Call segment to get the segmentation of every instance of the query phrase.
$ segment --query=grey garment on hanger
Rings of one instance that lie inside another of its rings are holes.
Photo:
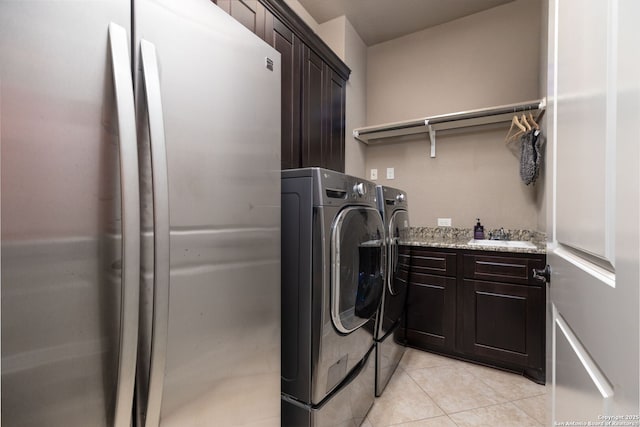
[[[534,131],[532,130],[524,133],[520,138],[521,145],[520,166],[520,176],[523,182],[528,185],[534,182],[536,178],[536,154],[534,144]]]
[[[543,138],[539,130],[531,130],[522,135],[520,139],[521,145],[520,168],[520,175],[523,182],[527,185],[534,183],[537,180],[542,161],[542,149]]]

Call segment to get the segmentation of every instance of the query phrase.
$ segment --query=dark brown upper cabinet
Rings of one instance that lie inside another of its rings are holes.
[[[326,118],[325,103],[323,98],[324,68],[324,64],[319,55],[315,54],[312,50],[305,46],[303,52],[302,95],[302,127],[301,150],[302,154],[301,167],[316,166],[320,166],[322,162],[322,142],[326,138],[324,126],[324,122]]]
[[[282,169],[286,169],[299,167],[301,155],[300,139],[301,129],[301,85],[301,69],[302,45],[299,38],[277,18],[272,18],[271,40],[267,40],[281,55],[281,67],[282,71],[281,80],[281,157]]]
[[[346,65],[284,2],[277,0],[213,0],[217,5],[277,50],[281,55],[282,80],[281,85],[281,149],[282,169],[317,166],[344,172],[345,134],[345,105],[346,85],[350,72]]]
[[[344,172],[345,156],[345,109],[346,81],[325,64],[325,73],[326,77],[325,90],[325,100],[324,104],[327,109],[326,114],[327,125],[326,135],[322,142],[322,157],[321,161],[324,167],[334,170]]]
[[[267,28],[270,24],[266,23],[273,19],[271,13],[267,12],[266,8],[257,0],[216,0],[215,3],[222,9],[229,14],[246,27],[264,40],[268,39]]]

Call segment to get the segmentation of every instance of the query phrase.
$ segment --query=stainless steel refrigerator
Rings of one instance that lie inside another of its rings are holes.
[[[111,1],[1,1],[0,6],[1,287],[2,423],[7,426],[141,426],[280,425],[280,55],[208,0],[115,0]]]

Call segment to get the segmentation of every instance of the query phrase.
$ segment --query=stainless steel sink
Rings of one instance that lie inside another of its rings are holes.
[[[509,248],[535,249],[537,247],[532,243],[527,241],[505,240],[491,240],[485,239],[479,240],[473,239],[468,242],[469,245],[476,246],[496,247]]]

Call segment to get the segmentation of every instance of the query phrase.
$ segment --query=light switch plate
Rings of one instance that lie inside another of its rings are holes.
[[[437,218],[437,225],[440,226],[444,226],[449,227],[452,225],[451,218]]]
[[[378,178],[378,173],[377,169],[371,169],[370,174],[370,179],[373,180],[377,180]]]
[[[386,171],[386,178],[390,180],[394,179],[394,168],[387,168]]]

